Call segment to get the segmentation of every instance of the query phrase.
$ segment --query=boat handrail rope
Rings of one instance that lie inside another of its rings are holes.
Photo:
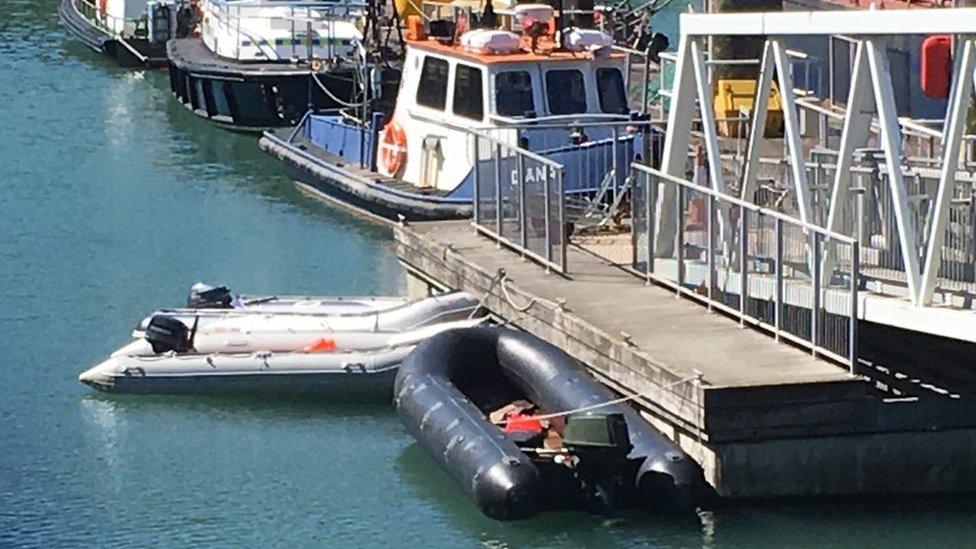
[[[546,414],[530,416],[532,420],[542,420],[558,418],[622,403],[642,397],[650,397],[642,391],[627,394],[619,398],[566,410]],[[697,385],[701,385],[703,376],[700,371],[695,370],[693,374],[652,389],[654,391],[663,391],[679,385],[691,382]],[[502,425],[509,423],[509,419],[503,419],[493,424]],[[519,418],[514,421],[524,421],[524,418]]]

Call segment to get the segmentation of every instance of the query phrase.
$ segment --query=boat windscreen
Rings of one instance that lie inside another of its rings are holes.
[[[497,114],[501,116],[524,116],[528,113],[535,111],[531,74],[527,71],[508,71],[499,73],[495,77],[495,109]]]
[[[568,70],[551,70],[546,72],[546,94],[550,114],[557,115],[587,113],[586,92],[583,73],[575,69]]]
[[[601,68],[597,70],[596,76],[600,107],[603,113],[612,114],[627,114],[629,110],[624,82],[620,71],[615,68]]]

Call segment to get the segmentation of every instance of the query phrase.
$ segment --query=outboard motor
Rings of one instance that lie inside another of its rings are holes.
[[[576,467],[577,475],[593,510],[602,513],[610,513],[618,507],[618,493],[626,491],[636,472],[636,466],[641,460],[629,460],[628,455],[633,449],[626,420],[622,413],[606,413],[592,412],[584,414],[569,415],[563,435],[563,446],[579,459]],[[631,467],[627,467],[628,462],[633,462]]]
[[[170,351],[174,351],[178,353],[186,352],[192,349],[192,332],[183,322],[173,317],[162,315],[156,315],[150,321],[145,332],[145,338],[150,344],[154,353],[161,354]]]
[[[233,297],[229,289],[224,286],[219,286],[215,287],[202,283],[198,283],[191,286],[187,301],[187,307],[195,309],[227,309],[232,308]]]

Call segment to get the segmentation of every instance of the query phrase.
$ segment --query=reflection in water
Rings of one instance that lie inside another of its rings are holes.
[[[110,491],[116,492],[122,488],[119,483],[121,478],[117,473],[121,466],[121,459],[118,449],[125,437],[127,428],[125,416],[117,413],[117,405],[113,401],[104,399],[87,396],[80,399],[81,416],[86,429],[84,439],[85,443],[91,450],[97,461],[109,474],[104,476],[109,483]]]

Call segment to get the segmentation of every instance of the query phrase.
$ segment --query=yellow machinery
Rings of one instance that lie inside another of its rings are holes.
[[[757,80],[751,79],[718,79],[714,102],[714,108],[716,115],[719,134],[725,137],[747,136],[749,131],[749,121],[727,120],[739,118],[742,112],[752,112]],[[783,113],[777,83],[773,81],[768,104],[765,131],[765,137],[781,137],[783,133]]]

